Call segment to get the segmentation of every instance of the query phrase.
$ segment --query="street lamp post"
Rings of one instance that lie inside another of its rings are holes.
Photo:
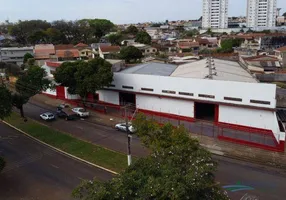
[[[126,105],[125,108],[125,116],[126,130],[128,142],[127,143],[127,149],[128,155],[127,153],[128,166],[130,166],[132,161],[131,156],[131,139],[132,137],[130,133],[129,132],[129,125],[127,113],[127,109],[128,105]]]

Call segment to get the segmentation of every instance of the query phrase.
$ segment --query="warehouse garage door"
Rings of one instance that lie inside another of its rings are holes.
[[[195,118],[199,120],[202,120],[214,122],[218,122],[218,105],[213,104],[209,103],[203,103],[195,102]]]
[[[119,95],[120,101],[120,105],[123,106],[129,104],[134,105],[135,107],[136,103],[136,95],[132,93],[130,93],[120,92]]]

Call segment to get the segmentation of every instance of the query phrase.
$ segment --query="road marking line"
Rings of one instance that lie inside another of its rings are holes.
[[[53,168],[59,169],[59,167],[52,164],[49,165],[53,167],[55,167]]]
[[[90,162],[75,156],[61,150],[46,143],[34,137],[19,129],[5,121],[1,120],[3,123],[12,128],[23,134],[28,137],[36,141],[41,144],[46,146],[57,152],[61,153],[66,156],[82,162],[86,164],[90,165],[103,170],[113,174],[116,175],[120,174],[116,172],[111,170],[98,165],[94,164]]]

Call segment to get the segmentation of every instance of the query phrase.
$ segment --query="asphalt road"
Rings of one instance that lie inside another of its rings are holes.
[[[219,166],[216,175],[217,179],[221,184],[223,186],[239,184],[248,186],[250,190],[246,190],[231,192],[229,192],[231,199],[240,200],[245,194],[253,194],[260,200],[282,200],[286,199],[286,175],[278,170],[276,170],[262,166],[214,156],[219,162]],[[119,132],[109,127],[95,124],[87,121],[88,120],[82,121],[81,120],[75,121],[71,121],[57,120],[53,122],[44,123],[62,131],[67,132],[77,137],[114,150],[122,152],[126,152],[126,143],[127,141],[125,133]],[[40,121],[39,114],[48,111],[53,111],[56,109],[43,104],[36,103],[37,105],[28,103],[25,107],[26,116]],[[147,150],[143,148],[138,138],[134,137],[132,141],[132,154],[138,156],[143,156],[147,154]]]
[[[102,181],[108,180],[112,178],[111,174],[102,170],[80,162],[63,155],[43,145],[38,143],[31,139],[5,125],[0,122],[0,156],[3,156],[7,162],[7,165],[0,175],[0,200],[32,200],[37,199],[42,200],[61,199],[59,200],[71,199],[71,191],[83,180],[96,178]]]

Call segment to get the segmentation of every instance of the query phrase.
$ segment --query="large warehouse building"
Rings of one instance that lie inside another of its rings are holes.
[[[228,132],[225,131],[222,136],[219,130],[215,136],[228,141],[246,144],[276,151],[284,151],[285,137],[285,132],[282,124],[276,114],[276,85],[259,83],[252,75],[245,70],[236,62],[215,59],[211,62],[206,59],[201,60],[179,66],[175,65],[156,63],[147,63],[128,68],[119,72],[114,73],[114,81],[109,87],[97,92],[99,102],[119,107],[129,104],[134,105],[137,111],[150,115],[165,118],[178,120],[183,124],[191,123],[192,127],[196,126],[196,122],[206,122],[206,126],[219,127],[225,128]],[[241,131],[232,134],[232,129]],[[267,138],[273,139],[271,143],[267,142]],[[212,64],[210,68],[206,66]]]
[[[283,127],[279,126],[279,120],[276,115],[276,85],[258,83],[254,77],[242,68],[237,62],[225,61],[215,59],[214,63],[212,80],[209,80],[209,68],[205,66],[208,60],[204,59],[199,61],[179,66],[166,64],[152,63],[144,64],[129,68],[114,74],[114,81],[110,87],[98,92],[100,101],[114,105],[122,106],[128,103],[135,105],[138,110],[144,113],[189,121],[204,120],[219,126],[226,126],[234,129],[245,130],[258,133],[267,133],[273,136],[279,147],[284,149],[285,134]]]

